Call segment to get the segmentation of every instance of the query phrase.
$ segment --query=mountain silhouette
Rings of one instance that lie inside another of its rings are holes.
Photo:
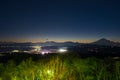
[[[103,39],[100,39],[90,44],[100,45],[109,46],[116,46],[120,45],[120,44],[117,43],[109,40],[105,38],[101,38]]]
[[[0,42],[0,46],[33,46],[37,45],[44,46],[74,46],[81,45],[79,46],[84,45],[85,45],[88,43],[84,44],[86,43],[73,42],[69,41],[65,42],[58,42],[52,41],[48,41],[46,42],[33,43],[29,42],[22,43],[10,42]],[[120,47],[120,43],[119,42],[115,42],[107,39],[106,38],[102,38],[94,42],[90,43],[87,44],[92,45],[97,45],[110,46],[116,46]]]

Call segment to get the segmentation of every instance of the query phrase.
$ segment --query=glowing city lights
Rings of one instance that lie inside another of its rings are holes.
[[[62,52],[67,52],[67,49],[62,48],[58,50],[59,52],[64,53]]]
[[[50,52],[48,51],[41,51],[41,53],[42,55],[47,54]]]

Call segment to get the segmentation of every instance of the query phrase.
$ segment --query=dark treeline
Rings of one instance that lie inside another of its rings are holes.
[[[6,63],[10,60],[13,60],[17,62],[15,63],[20,63],[20,62],[29,58],[32,58],[32,60],[36,61],[43,58],[50,56],[60,55],[64,55],[65,56],[67,54],[76,55],[80,57],[78,58],[84,58],[93,57],[102,59],[106,58],[105,59],[109,57],[112,59],[116,58],[114,57],[119,57],[115,60],[120,60],[119,56],[120,58],[120,54],[118,53],[105,53],[97,52],[97,53],[93,51],[91,53],[91,51],[87,53],[83,53],[72,51],[70,51],[64,54],[62,54],[52,53],[43,55],[39,54],[30,54],[22,52],[18,52],[14,53],[16,52],[6,53],[1,53],[0,60],[0,62],[5,63]]]

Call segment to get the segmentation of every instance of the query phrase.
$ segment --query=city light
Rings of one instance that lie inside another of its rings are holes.
[[[41,52],[42,55],[46,54],[44,53],[46,52]]]
[[[41,53],[42,55],[47,54],[50,52],[46,50],[45,50],[41,51]]]
[[[62,53],[65,52],[67,52],[67,49],[62,48],[62,49],[57,50]]]
[[[41,50],[41,46],[33,46],[31,47],[35,50],[33,51],[39,52]]]
[[[15,52],[16,53],[20,51],[18,50],[14,50],[11,52]]]

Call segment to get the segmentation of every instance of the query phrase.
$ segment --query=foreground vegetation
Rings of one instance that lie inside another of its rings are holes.
[[[116,61],[109,57],[100,59],[100,58],[91,57],[82,59],[79,55],[75,54],[59,54],[57,55],[45,55],[37,60],[33,60],[32,57],[25,60],[23,60],[18,63],[18,61],[13,59],[14,60],[10,60],[6,63],[0,63],[0,80],[120,80],[120,61]]]

